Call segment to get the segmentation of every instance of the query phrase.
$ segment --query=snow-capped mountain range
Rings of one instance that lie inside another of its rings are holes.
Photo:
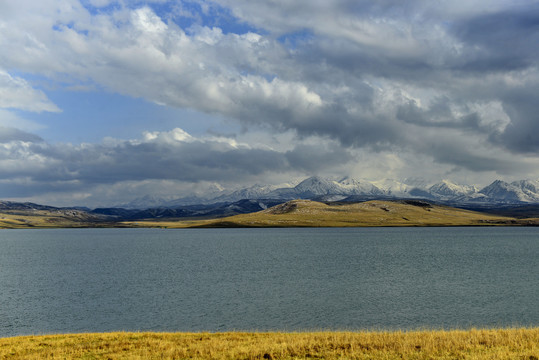
[[[509,183],[501,180],[496,180],[491,184],[481,189],[471,185],[460,185],[447,180],[443,180],[433,185],[428,185],[424,182],[412,179],[401,181],[386,179],[375,181],[360,180],[347,177],[339,180],[335,180],[314,176],[306,179],[296,185],[287,185],[279,187],[270,185],[256,185],[246,188],[230,192],[222,191],[207,197],[199,196],[192,196],[187,198],[167,199],[160,199],[153,197],[138,198],[131,202],[120,206],[126,208],[171,207],[188,205],[233,202],[246,199],[271,199],[276,200],[309,199],[329,201],[335,201],[381,199],[403,199],[418,198],[456,205],[484,205],[523,204],[539,203],[539,180],[522,180]]]

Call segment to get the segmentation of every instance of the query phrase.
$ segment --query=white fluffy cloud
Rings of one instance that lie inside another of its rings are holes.
[[[0,108],[12,108],[35,112],[49,111],[50,112],[57,112],[61,110],[48,99],[46,95],[42,91],[34,89],[27,81],[19,77],[13,77],[6,72],[0,69]]]

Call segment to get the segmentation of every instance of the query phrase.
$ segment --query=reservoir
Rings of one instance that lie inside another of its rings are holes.
[[[117,331],[218,331],[241,330],[252,331],[444,329],[484,327],[539,326],[539,229],[532,227],[428,227],[422,228],[319,228],[257,229],[90,229],[0,230],[0,337],[31,334]]]

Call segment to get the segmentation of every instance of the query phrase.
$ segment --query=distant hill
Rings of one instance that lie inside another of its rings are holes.
[[[344,203],[328,204],[306,200],[293,200],[260,212],[236,216],[213,221],[205,226],[241,226],[264,227],[272,226],[281,227],[293,226],[298,227],[309,226],[322,227],[340,226],[344,227],[355,226],[441,226],[509,224],[518,224],[515,220],[511,218],[487,214],[432,204],[428,202],[411,200],[405,201],[371,201],[350,204]]]
[[[105,216],[90,213],[84,209],[72,208],[59,208],[29,203],[21,203],[0,201],[0,228],[55,228],[78,227],[90,227],[105,226],[109,219]]]
[[[488,214],[433,204],[425,201],[412,200],[398,201],[370,201],[359,203],[325,203],[307,200],[293,200],[262,211],[218,219],[185,223],[179,222],[139,223],[139,226],[186,227],[348,227],[371,226],[438,226],[525,225],[539,224],[534,220],[518,220],[514,218]]]
[[[158,207],[152,207],[145,209],[104,208],[98,208],[91,211],[91,213],[109,216],[111,220],[130,220],[153,219],[180,218],[195,218],[199,217],[214,218],[256,212],[284,202],[282,200],[266,199],[244,199],[233,202],[223,202],[208,204],[189,205],[169,207],[162,206]]]
[[[418,198],[398,199],[379,193],[368,185],[361,184],[348,180],[339,185],[313,180],[299,188],[302,194],[308,194],[314,200],[300,199],[287,201],[280,199],[244,199],[239,201],[169,207],[155,207],[144,209],[100,208],[92,210],[83,208],[59,208],[31,203],[0,201],[0,228],[87,227],[152,226],[184,227],[189,226],[423,226],[499,224],[510,225],[536,225],[539,217],[539,204],[529,202],[503,203],[443,201],[429,199],[431,192],[407,188],[389,182],[395,192],[402,192]],[[516,191],[517,185],[497,182],[484,191],[499,193],[500,189],[513,191],[505,199],[531,199],[535,188],[533,183],[523,182],[518,184],[523,191]],[[477,193],[470,187],[454,188],[452,184],[444,183],[432,189],[446,196],[454,191],[467,198],[471,192],[476,197],[489,195]],[[366,189],[367,194],[361,194],[354,191],[348,196],[333,193],[349,187]],[[287,192],[298,191],[291,187]]]
[[[243,200],[231,203],[226,203],[191,205],[173,208],[159,207],[140,210],[136,209],[110,208],[99,208],[92,210],[80,208],[60,208],[30,203],[23,203],[0,201],[0,228],[36,228],[59,227],[103,227],[122,226],[121,221],[152,219],[161,220],[171,219],[176,220],[195,218],[217,218],[260,211],[283,202],[279,200],[261,200]]]

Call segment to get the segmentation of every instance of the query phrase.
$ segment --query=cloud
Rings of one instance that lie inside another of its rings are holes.
[[[351,152],[334,144],[319,141],[315,144],[310,143],[299,144],[293,149],[286,152],[285,155],[290,165],[294,169],[301,170],[308,174],[315,174],[326,171],[330,168],[335,168],[339,166],[345,166],[355,159]]]
[[[19,141],[31,143],[36,142],[40,142],[44,140],[36,135],[19,130],[19,129],[0,126],[0,143],[8,143],[14,141]]]
[[[536,95],[539,90],[539,86],[533,86],[535,87],[523,88],[518,91],[508,92],[504,97],[504,109],[511,119],[511,122],[503,132],[492,137],[494,141],[502,144],[512,151],[518,153],[524,153],[539,154],[539,140],[535,134],[539,133],[539,106]]]
[[[272,178],[276,174],[288,173],[305,174],[344,165],[351,159],[345,150],[334,150],[328,153],[314,146],[300,145],[285,152],[274,150],[266,146],[255,147],[226,138],[214,137],[195,137],[178,128],[167,132],[146,132],[141,139],[129,140],[106,139],[103,143],[74,145],[65,143],[48,144],[36,136],[13,129],[0,128],[0,197],[27,196],[37,196],[43,193],[57,191],[86,191],[93,188],[130,182],[136,184],[148,182],[196,183],[200,182],[230,184],[238,183],[243,184],[262,176]]]
[[[539,54],[539,50],[534,46],[539,40],[539,3],[529,3],[524,6],[514,6],[498,11],[480,14],[460,19],[453,24],[451,28],[453,33],[467,45],[476,49],[472,52],[475,56],[471,58],[464,68],[476,71],[501,71],[505,72],[536,66]]]
[[[9,110],[0,109],[0,127],[7,127],[16,128],[24,131],[28,131],[32,132],[43,128],[43,125],[31,120],[22,117]]]
[[[82,83],[111,92],[145,99],[168,107],[187,108],[226,119],[240,125],[245,132],[263,131],[269,135],[294,133],[294,138],[277,150],[240,144],[215,138],[198,138],[181,131],[147,133],[142,140],[95,144],[60,145],[32,142],[23,149],[38,157],[33,160],[62,164],[48,175],[52,179],[98,184],[149,179],[190,182],[260,178],[270,173],[317,172],[330,163],[352,163],[359,152],[377,158],[383,153],[427,158],[442,169],[463,169],[471,173],[505,174],[516,172],[528,175],[539,154],[536,96],[539,86],[537,22],[539,7],[526,1],[491,1],[487,7],[482,1],[429,2],[425,1],[289,1],[255,2],[243,0],[202,1],[199,17],[204,18],[212,7],[228,13],[227,21],[245,25],[246,31],[227,31],[227,23],[219,27],[202,22],[183,27],[176,13],[165,13],[151,2],[114,2],[98,0],[90,2],[97,10],[73,0],[45,0],[38,3],[5,1],[0,10],[0,68],[0,89],[8,93],[2,106],[34,111],[58,111],[43,91],[33,88],[30,82],[10,74],[29,73],[43,76],[56,86],[72,87]],[[45,172],[28,175],[35,181],[45,181]],[[312,146],[308,140],[313,138],[332,146]]]
[[[455,145],[454,134],[446,133],[445,137],[433,136],[422,138],[420,133],[416,138],[404,141],[417,144],[412,150],[400,145],[403,150],[397,153],[390,148],[378,149],[376,153],[341,146],[338,141],[312,137],[296,140],[294,145],[288,144],[286,151],[272,148],[288,137],[256,141],[247,134],[236,139],[217,136],[194,136],[178,128],[163,132],[145,132],[139,139],[123,140],[109,138],[98,144],[48,143],[36,136],[16,129],[0,128],[0,198],[39,201],[54,205],[110,206],[129,201],[143,194],[150,193],[176,198],[211,191],[222,186],[228,188],[247,186],[260,181],[277,183],[299,179],[314,174],[325,176],[342,176],[350,174],[362,178],[378,179],[399,174],[417,178],[417,168],[429,164],[420,174],[451,174],[453,178],[469,179],[469,170],[503,174],[510,178],[513,173],[529,172],[538,175],[530,166],[538,159],[531,157],[516,160],[484,142],[471,146],[469,139],[462,139]]]
[[[13,77],[6,72],[0,69],[0,108],[8,108],[19,109],[34,112],[40,112],[44,111],[53,112],[57,112],[61,111],[56,105],[52,103],[42,91],[32,88],[27,81],[19,77]]]

